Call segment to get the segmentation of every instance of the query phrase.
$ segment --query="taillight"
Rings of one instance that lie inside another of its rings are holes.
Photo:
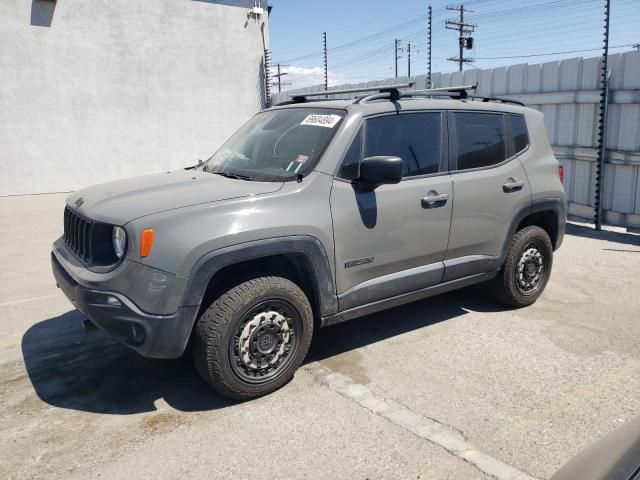
[[[562,183],[564,182],[564,168],[561,164],[558,168],[558,171],[559,177]]]

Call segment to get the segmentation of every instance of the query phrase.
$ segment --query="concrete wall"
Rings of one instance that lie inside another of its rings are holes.
[[[597,153],[597,121],[598,117],[600,58],[574,58],[565,60],[532,65],[522,64],[492,69],[479,69],[433,75],[433,87],[478,84],[478,94],[490,96],[504,96],[520,100],[545,114],[545,122],[555,154],[565,168],[565,187],[569,200],[569,213],[573,218],[593,220],[594,208],[595,176]],[[640,230],[640,52],[634,51],[609,56],[610,82],[610,102],[603,202],[605,223]],[[337,89],[408,82],[407,77],[349,85],[339,85],[331,88]],[[322,86],[274,94],[274,103],[288,99],[291,94],[323,90]],[[426,88],[426,77],[422,75],[411,79],[416,82],[414,88],[421,89]]]
[[[263,106],[263,39],[268,42],[267,15],[257,19],[247,17],[251,0],[0,0],[0,195],[5,195],[73,190],[92,184],[139,174],[183,167],[209,155],[238,127]]]

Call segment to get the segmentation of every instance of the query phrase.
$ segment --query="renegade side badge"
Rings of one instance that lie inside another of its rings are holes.
[[[345,268],[349,268],[362,265],[371,263],[374,261],[374,257],[365,257],[367,258],[355,259],[357,260],[352,260],[345,262]]]

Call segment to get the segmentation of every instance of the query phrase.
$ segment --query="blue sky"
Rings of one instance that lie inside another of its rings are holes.
[[[447,72],[457,70],[457,65],[445,59],[457,55],[458,33],[444,28],[445,19],[456,17],[457,12],[445,10],[451,2],[439,0],[341,0],[306,1],[298,0],[270,0],[273,7],[270,19],[270,43],[273,61],[290,65],[281,69],[290,73],[281,79],[289,84],[282,90],[323,83],[322,32],[326,30],[328,39],[329,85],[349,82],[392,77],[394,73],[394,38],[412,44],[412,75],[427,73],[427,29],[426,10],[430,3],[433,9],[433,42],[432,63],[434,72]],[[603,0],[468,0],[464,5],[474,11],[468,14],[469,20],[477,24],[473,50],[466,51],[467,56],[478,59],[468,68],[484,68],[521,63],[535,63],[580,56],[599,56],[602,45]],[[611,0],[611,21],[610,46],[640,44],[640,0]],[[399,61],[399,76],[407,74],[406,45]],[[612,53],[632,50],[632,46],[611,49]],[[550,55],[540,54],[592,50]],[[541,55],[517,58],[496,58],[524,56]]]

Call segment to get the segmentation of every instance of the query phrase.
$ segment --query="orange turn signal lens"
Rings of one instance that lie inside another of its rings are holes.
[[[140,257],[147,257],[151,253],[153,246],[155,237],[155,233],[153,229],[143,229],[140,234]]]

